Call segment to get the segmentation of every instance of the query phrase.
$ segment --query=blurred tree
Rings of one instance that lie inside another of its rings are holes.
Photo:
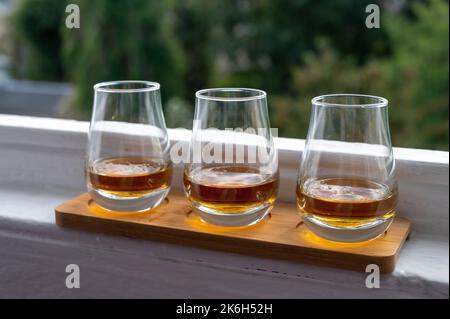
[[[340,54],[345,55],[350,54],[355,58],[357,63],[365,62],[370,57],[383,55],[389,51],[383,28],[368,30],[365,26],[366,15],[365,10],[367,4],[378,2],[373,0],[365,0],[357,1],[351,0],[329,1],[303,0],[266,0],[248,1],[233,0],[229,6],[229,10],[224,10],[225,17],[225,24],[221,38],[222,48],[235,67],[227,84],[231,82],[241,85],[248,85],[265,88],[270,93],[279,93],[286,92],[286,85],[290,78],[293,65],[302,65],[304,52],[316,50],[316,38],[327,38],[333,48]]]
[[[170,2],[164,1],[131,0],[125,1],[98,0],[94,1],[86,0],[69,1],[79,5],[81,13],[81,29],[64,29],[64,64],[67,70],[69,78],[77,85],[77,96],[75,102],[86,118],[90,114],[93,92],[92,87],[96,82],[129,79],[138,80],[153,80],[161,83],[161,89],[163,101],[170,97],[182,95],[183,91],[183,55],[175,40],[172,30],[170,16]]]
[[[413,19],[408,19],[402,16],[393,17],[387,21],[387,25],[393,49],[393,56],[384,62],[388,73],[389,91],[395,110],[392,117],[395,129],[401,131],[401,140],[397,139],[397,145],[415,147],[444,149],[448,150],[449,130],[449,95],[448,91],[449,77],[449,6],[447,0],[431,0],[424,2],[416,2],[412,8]]]
[[[18,54],[13,60],[15,76],[40,80],[70,80],[78,88],[74,103],[83,119],[89,116],[92,103],[92,85],[99,81],[126,79],[145,79],[161,82],[168,126],[189,126],[194,103],[194,92],[200,88],[216,86],[240,86],[261,88],[268,91],[272,125],[278,127],[282,136],[304,137],[308,126],[310,99],[316,95],[334,92],[364,93],[385,96],[390,100],[390,112],[394,145],[404,146],[448,149],[448,0],[415,0],[407,1],[361,0],[320,1],[308,0],[241,0],[219,1],[197,0],[95,0],[21,0],[13,17],[14,38],[23,47],[24,59]],[[67,3],[77,3],[81,10],[81,29],[64,28],[64,8]],[[382,15],[380,30],[365,28],[366,4],[374,2],[380,4]]]
[[[185,99],[177,98],[176,97],[170,99],[165,105],[165,119],[168,126],[172,128],[181,128],[192,129],[193,120],[194,112],[194,102],[189,102]],[[194,97],[191,98],[194,100]]]
[[[342,55],[332,48],[329,41],[319,41],[318,52],[312,52],[302,55],[306,64],[293,69],[291,75],[292,80],[288,84],[290,93],[275,95],[272,100],[273,110],[272,125],[279,127],[280,135],[299,138],[304,138],[308,128],[310,101],[314,96],[329,93],[360,93],[384,96],[390,100],[390,119],[393,142],[396,146],[440,149],[448,150],[449,132],[448,128],[449,106],[448,88],[449,50],[448,36],[449,32],[448,2],[444,0],[431,0],[425,3],[416,3],[412,10],[413,16],[409,18],[399,15],[392,15],[385,18],[387,33],[391,39],[392,56],[388,58],[373,59],[361,66],[352,55]]]
[[[17,8],[14,12],[11,18],[15,41],[14,58],[12,61],[12,72],[16,77],[35,80],[42,80],[55,81],[62,80],[64,77],[61,55],[61,38],[59,30],[64,17],[65,3],[59,0],[22,0],[17,2]]]
[[[185,96],[181,96],[190,101],[194,102],[194,92],[198,90],[206,87],[211,83],[214,71],[214,67],[216,55],[216,48],[214,36],[220,26],[223,15],[220,9],[220,2],[205,0],[184,0],[184,1],[174,1],[174,33],[183,50],[185,66],[184,82],[186,86]]]
[[[292,94],[275,95],[270,102],[273,106],[272,119],[272,125],[279,128],[279,135],[288,137],[305,138],[308,128],[311,103],[310,102],[313,97],[324,94],[341,93],[355,93],[385,95],[385,75],[379,62],[373,61],[363,66],[358,66],[356,59],[339,55],[336,51],[332,49],[328,41],[322,40],[318,42],[318,53],[311,52],[304,55],[305,66],[295,68],[292,72],[292,81],[287,84]]]

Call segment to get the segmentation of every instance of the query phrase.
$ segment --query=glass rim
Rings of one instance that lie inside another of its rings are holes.
[[[200,90],[195,93],[196,98],[205,100],[225,102],[250,101],[252,101],[266,98],[268,94],[264,91],[259,89],[249,88],[237,88],[233,87],[227,88],[221,87],[223,88],[212,88],[204,89]],[[234,97],[229,97],[213,96],[205,95],[206,93],[215,92],[238,92],[240,91],[256,93],[254,96]]]
[[[156,91],[160,89],[160,84],[156,82],[151,81],[137,80],[122,80],[120,81],[114,81],[102,82],[95,84],[93,88],[96,92],[113,93],[130,93],[149,92]],[[116,88],[113,86],[119,86],[126,84],[140,84],[146,86],[141,88]]]
[[[313,98],[311,101],[312,104],[315,105],[327,107],[335,107],[356,108],[380,108],[388,106],[389,101],[385,98],[378,96],[373,95],[357,94],[347,94],[331,94],[321,95]],[[375,102],[371,103],[351,103],[329,102],[323,102],[327,98],[339,98],[339,97],[362,98],[372,99]]]

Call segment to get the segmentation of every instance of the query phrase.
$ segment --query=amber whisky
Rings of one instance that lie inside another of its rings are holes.
[[[172,167],[150,158],[142,157],[117,157],[115,158],[106,158],[98,160],[88,167],[87,177],[90,185],[93,189],[100,190],[115,196],[124,197],[138,197],[146,195],[154,191],[169,187],[172,174]]]
[[[184,185],[186,194],[190,201],[196,206],[201,206],[219,213],[230,214],[239,214],[261,206],[269,205],[273,204],[276,198],[278,189],[278,178],[277,174],[270,173],[254,167],[243,165],[231,165],[224,166],[199,167],[184,175]]]
[[[369,223],[373,220],[381,218],[385,219],[392,217],[395,213],[395,209],[397,201],[397,194],[396,189],[392,190],[386,185],[380,183],[359,179],[331,178],[321,179],[309,180],[301,186],[297,188],[297,204],[301,212],[307,216],[312,216],[316,219],[325,223],[339,227],[353,227]]]

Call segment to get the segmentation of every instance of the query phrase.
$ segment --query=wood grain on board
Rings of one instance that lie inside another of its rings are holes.
[[[310,232],[302,222],[294,204],[284,203],[277,203],[268,218],[256,225],[246,227],[228,228],[208,225],[202,222],[191,210],[189,203],[181,193],[172,192],[164,203],[147,214],[131,213],[113,213],[104,211],[91,200],[89,194],[85,193],[58,206],[55,211],[56,223],[63,227],[150,240],[156,240],[217,250],[277,259],[282,259],[325,266],[364,271],[368,264],[377,264],[384,273],[393,271],[399,252],[409,233],[410,223],[407,219],[397,217],[385,235],[371,241],[359,243],[337,243],[320,238]]]

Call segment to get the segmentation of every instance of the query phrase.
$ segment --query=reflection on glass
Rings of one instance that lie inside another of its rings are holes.
[[[318,235],[328,239],[337,241],[354,242],[372,239],[384,233],[391,223],[395,214],[397,199],[397,186],[395,176],[395,167],[388,123],[388,101],[380,97],[360,95],[325,95],[313,99],[310,125],[298,179],[297,193],[297,204],[306,225]]]
[[[95,91],[94,107],[92,115],[87,152],[86,173],[88,190],[94,201],[104,208],[113,211],[135,212],[146,211],[160,204],[169,192],[172,170],[169,154],[169,143],[161,106],[159,84],[154,82],[134,81],[121,81],[96,84]]]
[[[277,154],[274,148],[268,115],[265,92],[253,89],[230,88],[202,90],[196,93],[196,105],[192,137],[190,148],[190,162],[185,167],[184,182],[185,192],[195,211],[205,222],[222,226],[243,226],[253,224],[263,219],[272,208],[276,198],[278,189],[278,167]]]

